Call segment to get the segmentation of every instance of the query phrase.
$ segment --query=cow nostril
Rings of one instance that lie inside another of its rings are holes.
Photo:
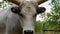
[[[29,30],[24,31],[24,34],[33,34],[33,31]]]

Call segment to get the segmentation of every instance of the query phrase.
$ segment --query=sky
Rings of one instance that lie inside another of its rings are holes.
[[[0,0],[1,3],[3,0]]]
[[[51,0],[48,1],[38,6],[41,7],[41,6],[46,8],[46,9],[45,13],[49,13],[50,12],[52,7],[49,5],[51,2]],[[37,15],[36,20],[36,21],[40,21],[38,20],[42,21],[45,19],[41,18],[40,19],[40,15]],[[1,3],[3,0],[0,0]]]

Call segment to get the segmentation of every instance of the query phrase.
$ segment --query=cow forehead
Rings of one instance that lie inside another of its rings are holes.
[[[25,14],[29,14],[32,15],[36,13],[36,9],[37,3],[31,0],[26,0],[20,3],[21,9],[21,13]]]
[[[28,1],[34,1],[32,0],[25,0]]]
[[[19,0],[20,2],[29,1],[29,2],[32,1],[37,2],[37,0]]]
[[[21,13],[25,15],[29,14],[27,15],[33,15],[37,12],[36,11],[35,7],[24,7],[21,9]]]
[[[28,4],[30,6],[34,5],[35,6],[39,4],[34,0],[21,0],[20,3],[21,6],[27,6],[28,8]]]

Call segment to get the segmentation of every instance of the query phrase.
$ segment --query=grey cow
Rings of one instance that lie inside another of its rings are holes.
[[[34,27],[35,29],[34,24],[36,21],[36,15],[40,13],[43,13],[46,9],[43,7],[38,7],[38,5],[48,0],[9,0],[12,2],[16,4],[17,5],[19,6],[17,7],[13,6],[7,7],[9,8],[4,9],[1,11],[0,12],[0,34],[35,34],[35,33]]]

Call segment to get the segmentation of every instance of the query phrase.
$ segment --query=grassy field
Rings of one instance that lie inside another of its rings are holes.
[[[43,31],[44,27],[43,29],[43,23],[42,23],[39,21],[38,20],[35,24],[35,34],[60,34],[60,31]],[[49,27],[51,28],[48,27],[47,29],[51,29],[52,30],[56,28],[52,27],[54,28]]]

